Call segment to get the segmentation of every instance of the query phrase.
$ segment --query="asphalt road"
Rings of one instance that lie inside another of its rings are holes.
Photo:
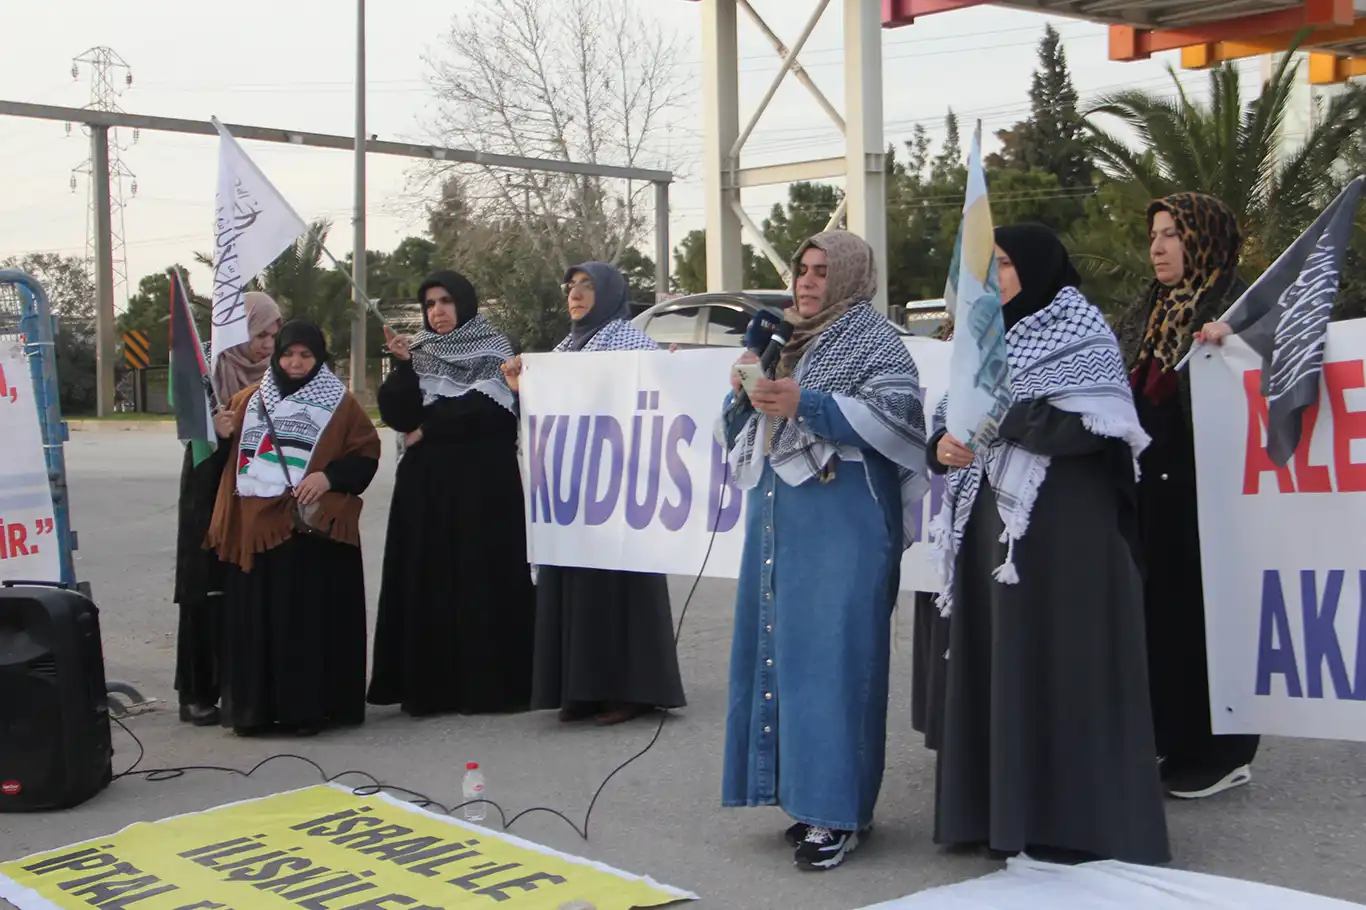
[[[272,753],[290,751],[311,757],[330,773],[358,768],[451,805],[458,802],[464,762],[478,760],[486,771],[490,796],[511,811],[537,805],[556,807],[580,822],[602,777],[648,742],[655,724],[648,719],[608,729],[560,726],[551,713],[409,720],[394,709],[373,710],[365,727],[309,739],[240,739],[218,728],[196,729],[177,722],[172,684],[176,619],[171,594],[179,445],[165,432],[75,432],[67,448],[75,527],[80,531],[79,576],[92,582],[101,611],[108,673],[163,701],[159,709],[129,721],[147,749],[144,767],[220,764],[245,769]],[[614,779],[595,808],[587,843],[549,814],[529,815],[512,830],[523,837],[697,892],[706,908],[857,908],[996,870],[996,862],[944,853],[931,842],[934,762],[909,726],[910,622],[902,623],[894,656],[888,759],[875,837],[838,870],[817,875],[797,871],[779,834],[787,822],[779,810],[723,810],[718,803],[733,583],[703,580],[688,610],[679,649],[690,706],[668,722],[656,747]],[[1356,900],[1366,897],[1366,744],[1273,739],[1265,741],[1252,785],[1208,801],[1169,804],[1175,866]],[[272,763],[250,779],[202,771],[157,784],[128,778],[74,811],[34,816],[0,815],[0,861],[119,830],[134,821],[151,820],[315,783],[316,771],[296,763]],[[388,456],[368,496],[363,528],[372,621],[393,467]],[[115,729],[116,771],[128,766],[138,754],[130,739]],[[681,608],[693,579],[674,578],[675,614]]]

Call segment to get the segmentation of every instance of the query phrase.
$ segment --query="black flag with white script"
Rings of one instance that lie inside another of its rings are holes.
[[[1267,453],[1275,464],[1284,467],[1300,443],[1303,411],[1317,401],[1327,327],[1339,286],[1343,259],[1352,238],[1356,214],[1366,177],[1358,176],[1244,294],[1227,320],[1235,333],[1263,357],[1262,392],[1268,401]]]

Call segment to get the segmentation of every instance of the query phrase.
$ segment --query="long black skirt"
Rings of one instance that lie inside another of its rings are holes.
[[[943,735],[937,755],[935,841],[941,844],[984,844],[1009,854],[1042,847],[1148,864],[1168,862],[1170,854],[1149,705],[1141,580],[1129,544],[1119,529],[1117,493],[1109,465],[1104,456],[1053,459],[1033,509],[1027,534],[1014,547],[1020,582],[1010,585],[995,582],[991,572],[1004,561],[1003,526],[992,489],[984,482],[977,495],[957,560]]]
[[[530,703],[536,598],[527,562],[523,495],[513,442],[501,446],[476,439],[465,445],[425,441],[407,450],[398,467],[386,540],[369,703],[379,705],[400,704],[408,715],[525,711]]]
[[[929,592],[915,592],[912,639],[912,728],[924,736],[925,746],[932,750],[938,749],[942,736],[949,642],[949,619],[941,615],[936,603],[937,595]]]
[[[194,464],[191,447],[186,445],[179,494],[174,599],[178,607],[178,615],[175,685],[181,704],[209,707],[217,704],[220,694],[220,653],[222,646],[222,610],[224,570],[215,553],[204,546],[228,449],[224,445],[198,465]]]
[[[1142,475],[1138,486],[1140,530],[1147,575],[1145,588],[1150,681],[1157,752],[1165,758],[1163,773],[1197,772],[1221,775],[1253,761],[1260,741],[1256,735],[1216,735],[1212,733],[1193,433],[1177,395],[1157,406],[1140,396],[1138,402],[1140,416],[1153,441],[1141,457]]]
[[[667,580],[663,575],[579,568],[545,566],[538,568],[536,637],[532,708],[543,709],[609,703],[644,705],[659,708],[678,708],[686,704],[677,656]]]
[[[225,602],[222,723],[241,732],[258,732],[274,727],[284,730],[312,730],[363,723],[365,711],[366,632],[363,564],[360,548],[309,536],[297,536],[255,557],[250,573],[228,566]]]

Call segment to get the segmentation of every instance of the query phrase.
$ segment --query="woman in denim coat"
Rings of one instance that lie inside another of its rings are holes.
[[[796,305],[785,315],[793,331],[772,380],[760,380],[750,389],[748,407],[734,404],[742,384],[737,370],[720,428],[738,488],[747,491],[746,536],[738,591],[731,663],[723,788],[725,806],[780,806],[796,822],[785,831],[799,867],[810,870],[835,868],[868,834],[884,768],[891,621],[912,512],[927,489],[922,391],[914,362],[894,327],[871,306],[877,275],[871,248],[854,234],[838,231],[816,235],[799,249],[794,264]]]

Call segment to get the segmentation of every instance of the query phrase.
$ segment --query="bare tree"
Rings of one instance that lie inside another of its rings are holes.
[[[429,81],[437,99],[435,129],[441,141],[492,153],[641,167],[667,168],[667,154],[660,151],[673,118],[681,113],[688,88],[679,39],[638,14],[639,0],[490,0],[454,22],[440,55],[428,55]],[[652,202],[649,185],[605,178],[504,170],[480,165],[434,165],[432,175],[442,184],[458,174],[471,211],[482,220],[517,224],[548,260],[563,269],[581,256],[615,262],[646,233]]]

